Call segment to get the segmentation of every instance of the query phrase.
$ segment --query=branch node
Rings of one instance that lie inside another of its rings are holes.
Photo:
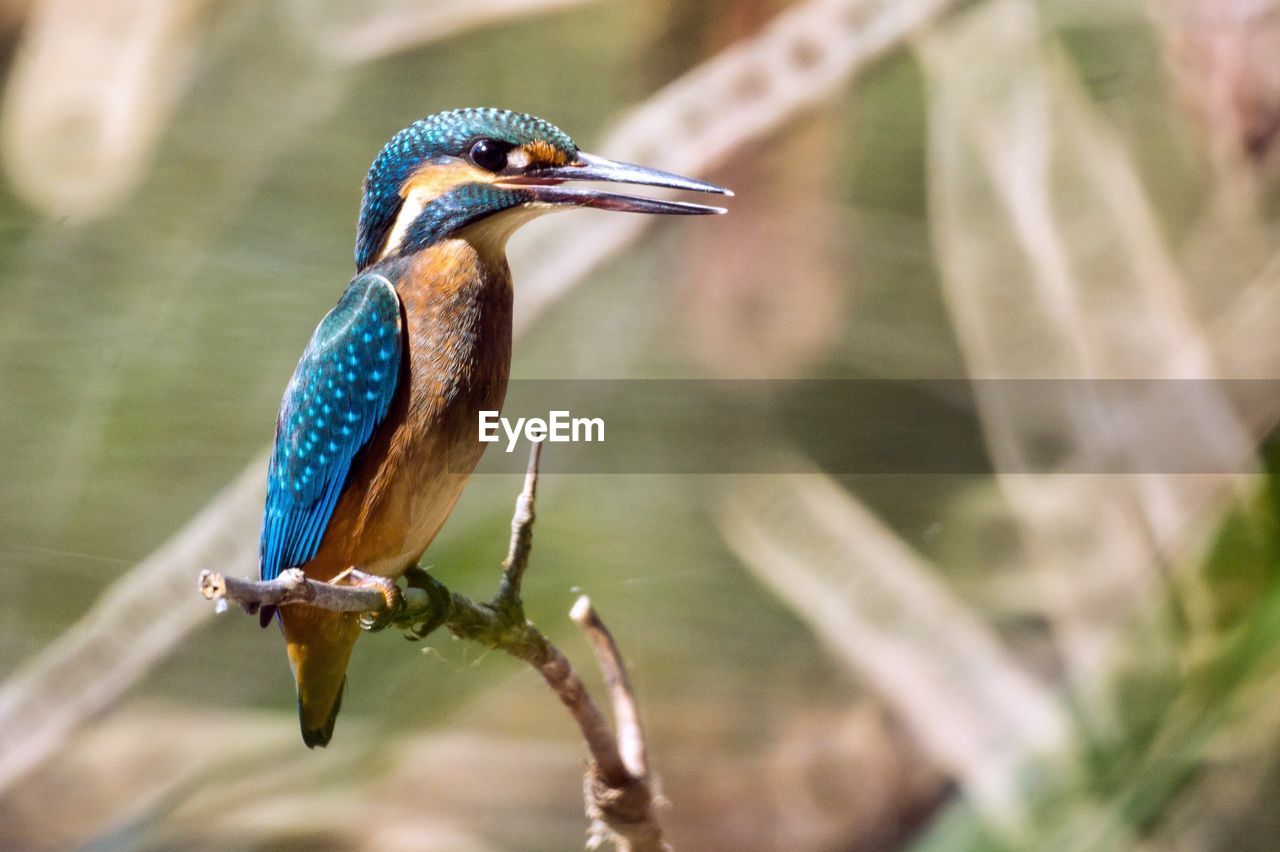
[[[603,776],[598,765],[593,762],[588,766],[584,781],[584,798],[586,802],[586,814],[591,821],[589,846],[594,847],[611,838],[617,848],[648,852],[670,851],[670,846],[663,841],[661,829],[652,812],[653,798],[647,779],[632,778],[622,786],[611,785]]]

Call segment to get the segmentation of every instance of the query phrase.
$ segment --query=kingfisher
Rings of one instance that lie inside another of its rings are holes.
[[[505,252],[508,239],[519,226],[546,212],[577,207],[651,214],[719,214],[724,208],[605,191],[582,182],[634,184],[732,196],[731,191],[706,182],[584,153],[563,130],[540,118],[502,109],[472,108],[442,112],[415,122],[392,137],[374,160],[364,181],[355,242],[355,275],[334,308],[320,321],[283,395],[268,473],[259,569],[263,581],[296,566],[313,580],[332,581],[354,568],[379,579],[391,605],[397,578],[418,562],[450,514],[486,445],[478,440],[478,413],[502,408],[512,352],[513,283]],[[311,748],[329,744],[344,691],[348,662],[360,630],[357,616],[301,605],[262,608],[262,625],[278,616],[295,682],[302,739]]]

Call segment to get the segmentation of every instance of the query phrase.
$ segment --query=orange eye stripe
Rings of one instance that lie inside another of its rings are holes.
[[[543,140],[537,140],[521,147],[528,154],[530,164],[561,166],[568,162],[568,157],[566,153],[553,145]]]
[[[493,177],[468,164],[460,163],[445,165],[433,163],[421,168],[404,182],[400,189],[400,195],[404,198],[415,192],[425,201],[434,200],[458,185],[488,180]]]

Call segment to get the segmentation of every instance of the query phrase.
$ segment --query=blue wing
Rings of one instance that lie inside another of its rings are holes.
[[[336,306],[323,318],[303,355],[285,393],[277,423],[276,439],[270,464],[260,554],[260,575],[263,580],[276,578],[283,569],[303,564],[315,555],[349,473],[353,459],[385,417],[398,383],[402,350],[400,301],[390,281],[379,274],[365,274],[354,279]]]

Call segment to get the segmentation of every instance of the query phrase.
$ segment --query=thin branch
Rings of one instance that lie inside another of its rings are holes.
[[[256,612],[261,606],[270,605],[278,606],[303,603],[325,609],[343,612],[378,612],[384,607],[384,599],[379,591],[371,587],[350,587],[310,581],[300,569],[288,569],[274,580],[263,582],[251,581],[223,575],[207,570],[202,571],[199,577],[199,589],[207,600],[227,599],[240,603],[248,612]]]
[[[499,602],[478,602],[451,591],[426,571],[416,570],[406,574],[410,593],[417,589],[425,594],[425,602],[412,604],[407,593],[405,609],[392,617],[391,624],[409,632],[411,638],[421,638],[441,625],[460,638],[475,641],[518,658],[537,670],[568,710],[578,726],[594,762],[609,787],[623,787],[631,780],[608,723],[567,658],[525,617],[518,597]],[[338,592],[351,591],[340,586]]]
[[[616,642],[587,597],[582,595],[571,610],[571,618],[578,623],[591,644],[608,689],[616,727],[618,750],[629,777],[626,784],[601,784],[589,770],[584,791],[588,815],[593,820],[592,837],[598,839],[612,836],[617,847],[624,850],[662,850],[671,848],[663,841],[660,825],[653,815],[653,794],[649,776],[647,751],[635,696]]]
[[[617,731],[617,738],[623,762],[630,773],[637,778],[648,778],[648,763],[644,736],[632,687],[616,641],[595,610],[589,598],[584,595],[577,600],[569,615],[581,628],[591,644],[606,683]]]
[[[503,564],[503,577],[496,601],[501,602],[512,600],[519,601],[522,581],[532,547],[532,528],[535,517],[534,508],[542,442],[532,442],[524,486],[517,499],[512,521],[511,537],[507,556]]]
[[[389,596],[386,580],[352,569],[342,574],[339,584],[309,580],[301,570],[291,568],[272,581],[250,581],[203,570],[199,577],[201,594],[214,602],[234,601],[252,613],[264,605],[286,606],[302,604],[335,611],[362,613],[361,624],[374,631],[393,625],[420,639],[442,626],[459,638],[472,640],[512,655],[536,669],[576,722],[591,757],[584,783],[587,815],[592,819],[592,843],[609,838],[621,852],[659,852],[667,848],[654,813],[644,741],[636,704],[617,645],[586,597],[580,598],[571,612],[592,644],[608,687],[618,729],[617,736],[568,659],[525,616],[519,589],[530,558],[541,443],[533,444],[524,486],[515,503],[508,553],[499,590],[491,602],[478,602],[454,592],[426,571],[415,567],[405,573],[407,588]]]

